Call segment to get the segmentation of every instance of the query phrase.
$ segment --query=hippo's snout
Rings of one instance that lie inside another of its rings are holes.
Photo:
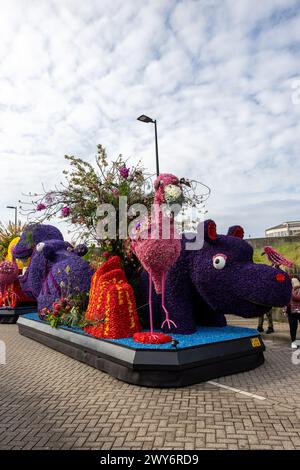
[[[261,264],[254,264],[244,268],[240,274],[238,286],[239,297],[254,304],[269,307],[282,307],[286,305],[290,302],[292,288],[289,276],[282,270],[269,266]]]
[[[281,270],[271,267],[268,268],[271,270],[270,291],[268,296],[267,294],[267,299],[272,302],[272,306],[277,307],[282,307],[289,304],[291,298],[292,288],[291,281],[289,275]],[[274,279],[273,283],[271,282],[274,275]]]

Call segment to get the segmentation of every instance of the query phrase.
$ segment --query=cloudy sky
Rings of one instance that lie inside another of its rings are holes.
[[[208,215],[216,220],[221,231],[236,222],[244,225],[247,236],[262,236],[265,228],[287,220],[300,219],[300,157],[300,0],[215,0],[126,0],[0,0],[0,220],[7,222],[10,212],[5,208],[7,204],[16,204],[23,192],[39,192],[43,181],[48,189],[62,179],[61,172],[65,165],[64,154],[74,154],[93,160],[97,143],[102,143],[111,157],[121,153],[135,161],[141,158],[150,171],[155,171],[153,125],[139,123],[135,118],[143,113],[158,119],[161,171],[202,180],[212,188],[212,195],[207,205]]]

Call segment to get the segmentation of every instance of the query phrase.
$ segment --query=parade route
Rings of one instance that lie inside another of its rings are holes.
[[[149,449],[182,450],[218,449],[300,449],[300,383],[299,366],[292,363],[292,353],[288,339],[286,324],[279,324],[275,326],[279,334],[264,338],[266,346],[265,364],[255,370],[184,388],[174,389],[144,388],[123,383],[99,371],[19,335],[17,325],[0,325],[0,339],[6,343],[7,364],[0,366],[0,449],[96,449],[100,450],[119,449]],[[239,322],[244,326],[253,326],[253,322]]]

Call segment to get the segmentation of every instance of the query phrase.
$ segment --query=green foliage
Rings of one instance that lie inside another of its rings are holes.
[[[56,328],[61,325],[61,326],[65,326],[83,328],[91,323],[85,320],[85,313],[88,301],[88,294],[81,292],[67,297],[62,297],[56,300],[52,305],[51,309],[43,309],[41,315],[44,319],[50,323],[51,327]]]
[[[5,226],[1,221],[0,224],[0,261],[4,260],[6,257],[8,253],[8,248],[11,241],[15,238],[21,235],[22,231],[24,230],[25,226],[20,220],[16,228],[15,223],[9,222],[7,226]]]
[[[33,248],[34,246],[33,233],[33,229],[35,224],[32,224],[30,229],[26,231],[26,233],[25,240],[24,240],[28,247]]]
[[[149,177],[145,175],[145,170],[140,163],[127,169],[126,164],[121,154],[113,161],[109,161],[103,145],[98,145],[95,165],[74,156],[64,156],[70,165],[69,169],[64,170],[65,182],[54,189],[39,195],[34,195],[31,203],[24,203],[23,210],[29,218],[33,217],[36,222],[43,223],[48,221],[57,216],[64,218],[69,225],[69,233],[72,234],[75,242],[83,242],[97,246],[104,253],[119,255],[123,261],[132,255],[127,245],[128,241],[118,238],[119,228],[119,196],[127,196],[128,207],[136,203],[143,204],[150,208],[153,196],[150,190],[150,184]],[[116,210],[117,240],[99,239],[96,228],[102,217],[97,215],[97,208],[102,204],[112,204]],[[129,221],[135,217],[133,214]],[[30,208],[26,209],[27,204]]]

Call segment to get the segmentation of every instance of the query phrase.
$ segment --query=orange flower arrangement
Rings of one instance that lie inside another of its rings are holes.
[[[97,323],[94,325],[85,326],[84,330],[93,336],[100,338],[109,338],[114,339],[130,337],[135,333],[140,331],[141,329],[136,309],[136,305],[133,290],[127,280],[118,256],[114,256],[102,264],[94,274],[92,278],[91,285],[89,303],[85,318],[87,321]]]

